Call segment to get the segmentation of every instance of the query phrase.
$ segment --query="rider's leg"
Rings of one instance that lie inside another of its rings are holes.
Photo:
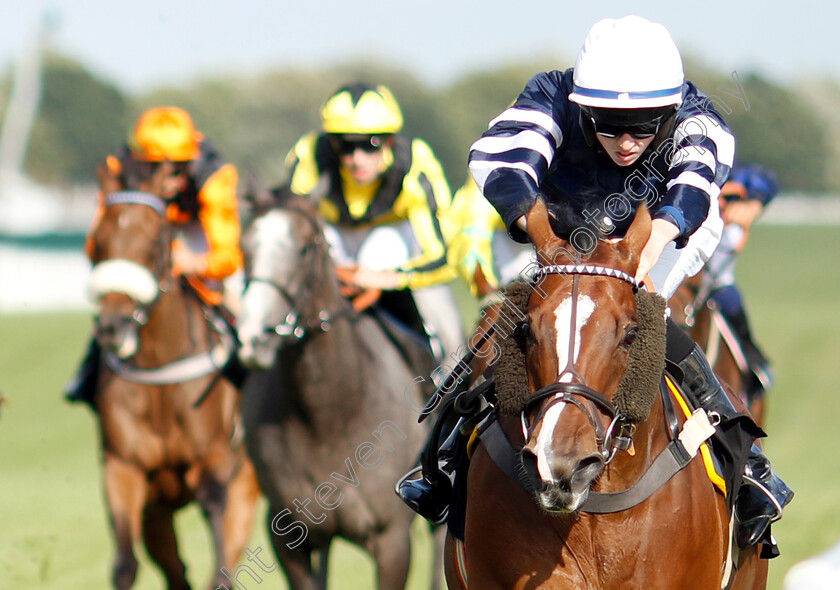
[[[738,522],[737,541],[742,548],[759,542],[771,523],[782,517],[782,509],[793,498],[793,492],[771,469],[769,461],[757,446],[753,445],[747,457],[743,484],[736,500],[735,509]],[[683,387],[700,407],[723,418],[731,418],[741,413],[733,405],[708,363],[701,350],[678,326],[668,320],[666,357],[677,365],[683,373]]]
[[[452,360],[458,349],[466,341],[461,317],[455,297],[450,284],[446,283],[412,291],[416,307],[425,326],[438,362],[449,365],[456,361]]]
[[[773,377],[769,361],[757,345],[753,339],[749,323],[740,293],[735,285],[731,284],[718,289],[711,294],[711,298],[736,335],[743,348],[749,368],[753,375],[755,383],[748,384],[751,393],[763,393],[771,388],[773,381]]]
[[[463,418],[456,420],[455,415],[450,415],[438,434],[435,427],[428,437],[420,456],[420,467],[413,470],[397,483],[396,490],[399,497],[414,511],[434,524],[442,524],[448,516],[450,499],[454,480],[454,472],[458,457],[458,443],[460,439],[460,426],[465,422]],[[436,460],[431,462],[429,453],[436,452]]]
[[[91,408],[95,410],[95,397],[99,373],[99,367],[101,355],[101,349],[95,338],[91,338],[85,355],[75,375],[69,380],[64,389],[65,399],[70,402],[81,402],[89,404]]]

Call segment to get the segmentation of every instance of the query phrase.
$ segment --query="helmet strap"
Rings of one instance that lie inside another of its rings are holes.
[[[665,118],[660,125],[659,130],[654,138],[654,140],[649,147],[649,149],[658,150],[659,146],[668,138],[673,136],[673,132],[675,127],[676,116],[678,111],[678,107],[675,107],[672,113]]]
[[[593,147],[594,146],[600,148],[600,144],[596,141],[594,126],[588,115],[586,115],[582,109],[579,109],[579,124],[586,142],[589,147]]]

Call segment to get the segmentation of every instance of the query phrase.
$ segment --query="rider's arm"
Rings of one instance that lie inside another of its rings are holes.
[[[702,110],[693,102],[687,102],[681,109],[672,138],[659,147],[659,151],[668,150],[667,158],[670,163],[665,180],[667,191],[652,217],[668,221],[680,229],[676,241],[678,247],[684,246],[690,236],[703,224],[720,239],[722,228],[718,204],[718,196],[733,164],[735,149],[735,138],[715,112]]]
[[[453,269],[447,264],[446,249],[441,227],[441,217],[448,210],[451,200],[451,193],[441,166],[428,145],[420,139],[413,139],[412,144],[412,164],[403,181],[402,191],[394,203],[394,213],[401,218],[408,219],[420,248],[420,253],[398,269],[400,287],[412,289],[425,287],[449,281],[456,277]]]
[[[448,245],[448,262],[467,285],[474,296],[479,296],[479,287],[476,282],[476,268],[480,266],[484,277],[492,288],[498,288],[498,278],[495,273],[492,246],[493,237],[496,231],[506,229],[498,213],[480,192],[474,182],[470,181],[457,191],[453,199],[452,207],[447,216],[446,230]]]
[[[563,143],[563,132],[556,115],[565,108],[564,90],[560,86],[570,85],[571,73],[547,72],[538,75],[531,79],[513,105],[491,121],[490,127],[471,147],[469,158],[470,171],[481,191],[501,215],[511,237],[520,242],[527,242],[527,236],[515,222],[529,211],[536,201],[541,183],[547,172],[556,150]]]
[[[225,164],[213,173],[199,190],[199,219],[205,232],[209,248],[205,258],[206,267],[201,275],[213,279],[222,279],[228,277],[242,266],[242,256],[239,244],[241,230],[236,191],[238,176],[236,169],[232,164]]]

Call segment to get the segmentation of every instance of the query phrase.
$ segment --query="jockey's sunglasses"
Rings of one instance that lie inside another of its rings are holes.
[[[595,118],[590,116],[590,118],[596,134],[600,135],[607,138],[614,139],[619,137],[626,133],[637,139],[647,139],[655,136],[658,132],[662,122],[662,118],[658,118],[648,122],[627,126],[615,125],[602,122],[598,122]]]
[[[380,150],[383,146],[385,142],[381,136],[375,135],[350,138],[338,135],[332,137],[333,144],[334,148],[338,155],[351,155],[357,150],[361,150],[366,153],[372,154]]]

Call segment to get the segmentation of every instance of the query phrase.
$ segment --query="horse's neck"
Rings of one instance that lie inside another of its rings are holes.
[[[339,405],[357,403],[362,395],[368,375],[367,349],[368,345],[359,331],[360,325],[350,307],[350,303],[342,293],[335,269],[330,258],[320,262],[323,274],[316,280],[310,301],[304,310],[302,319],[306,324],[307,334],[294,354],[298,385],[302,394],[317,396],[313,401],[316,406],[323,406],[324,388],[335,388],[342,393]],[[326,314],[328,318],[327,329],[322,330],[318,322],[319,314]],[[307,387],[312,383],[317,383],[318,387]],[[337,404],[331,403],[334,411]]]

